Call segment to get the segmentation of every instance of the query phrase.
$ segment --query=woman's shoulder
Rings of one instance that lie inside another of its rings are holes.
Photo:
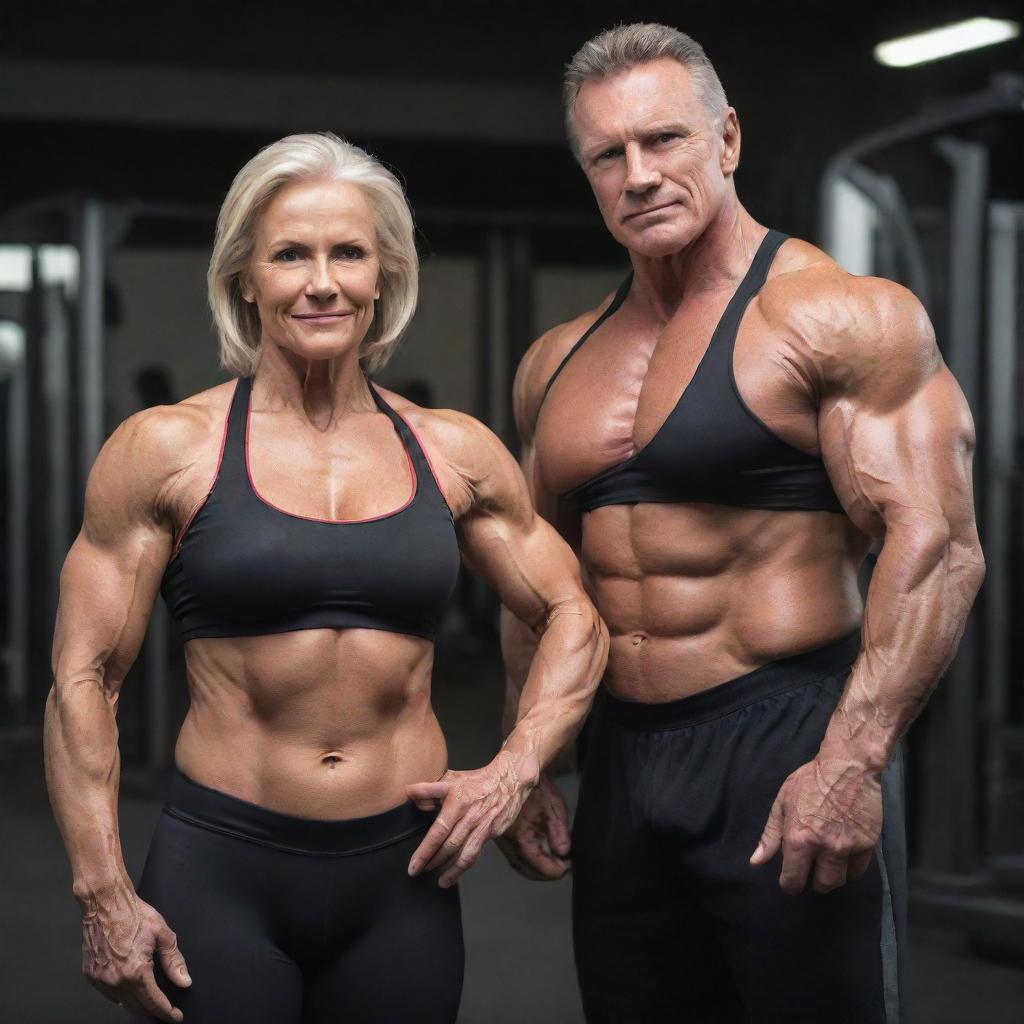
[[[513,457],[497,435],[476,418],[457,410],[424,408],[392,392],[378,389],[388,403],[409,426],[429,460],[448,503],[457,518],[494,496],[513,490],[521,475]]]
[[[500,452],[508,456],[507,450],[495,433],[479,420],[469,414],[453,409],[424,408],[394,392],[378,387],[378,391],[389,405],[403,418],[421,442],[425,441],[445,456],[458,455],[465,457],[488,457]]]
[[[235,384],[231,380],[189,397],[177,403],[150,407],[128,417],[116,428],[102,448],[90,473],[90,490],[139,497],[163,495],[185,478],[193,468],[205,465],[211,458],[215,459]]]
[[[229,381],[188,397],[174,404],[153,406],[142,410],[126,418],[111,435],[106,447],[127,454],[158,456],[184,454],[196,444],[201,443],[212,433],[221,433],[234,390],[235,382]]]

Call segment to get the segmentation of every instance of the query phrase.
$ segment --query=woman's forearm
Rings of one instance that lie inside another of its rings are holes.
[[[97,678],[55,683],[47,701],[44,730],[44,751],[46,779],[53,811],[71,863],[73,892],[85,910],[93,901],[117,897],[118,891],[133,889],[123,861],[117,821],[117,800],[119,777],[119,759],[114,701]]]
[[[552,607],[546,618],[515,709],[515,721],[501,748],[515,758],[517,774],[524,783],[534,785],[541,771],[573,738],[589,708],[606,664],[608,653],[608,633],[593,607],[586,600],[568,600]],[[503,631],[503,638],[522,641],[511,623]],[[514,675],[518,658],[509,667],[509,687],[515,686]],[[510,712],[512,702],[506,694],[506,714]],[[518,641],[514,653],[525,645]]]

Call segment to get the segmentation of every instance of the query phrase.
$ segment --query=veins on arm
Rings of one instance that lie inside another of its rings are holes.
[[[869,589],[863,628],[863,647],[825,739],[852,750],[872,765],[884,765],[899,734],[909,725],[953,656],[984,571],[975,522],[971,481],[974,432],[970,414],[958,385],[942,361],[924,310],[908,291],[887,281],[843,277],[821,301],[805,334],[821,370],[823,394],[819,412],[819,436],[825,465],[847,514],[862,531],[883,541]]]

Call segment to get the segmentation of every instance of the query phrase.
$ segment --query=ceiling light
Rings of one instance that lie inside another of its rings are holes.
[[[874,56],[879,63],[892,67],[908,67],[941,59],[949,56],[1016,38],[1020,33],[1020,24],[1009,20],[977,17],[952,24],[880,43],[874,49]]]

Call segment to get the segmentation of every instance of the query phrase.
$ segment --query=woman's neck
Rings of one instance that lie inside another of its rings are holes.
[[[265,341],[261,346],[259,359],[253,375],[253,392],[260,408],[271,410],[292,410],[318,430],[326,430],[350,412],[365,412],[376,408],[368,382],[360,365],[358,349],[329,360],[308,360]]]

